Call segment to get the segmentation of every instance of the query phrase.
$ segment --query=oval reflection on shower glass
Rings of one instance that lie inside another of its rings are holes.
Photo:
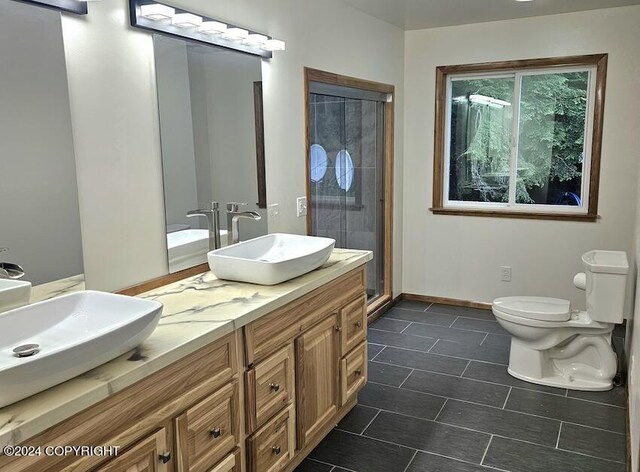
[[[322,146],[318,144],[313,144],[310,148],[310,177],[313,182],[318,182],[323,179],[327,171],[328,165],[328,158],[326,150]]]
[[[349,191],[353,183],[354,177],[354,164],[348,151],[343,149],[338,152],[336,156],[335,168],[337,181],[339,186],[342,190]]]

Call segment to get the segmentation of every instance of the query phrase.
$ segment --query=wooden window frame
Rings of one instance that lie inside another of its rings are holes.
[[[310,154],[309,91],[310,82],[317,82],[354,88],[388,94],[392,99],[384,104],[385,123],[384,134],[385,143],[384,154],[384,235],[384,274],[383,293],[368,305],[368,316],[384,307],[390,305],[392,301],[393,257],[393,200],[394,158],[394,117],[395,87],[392,85],[346,76],[305,67],[304,71],[305,143],[305,161],[306,175],[305,180],[307,201],[311,203],[310,166]],[[307,212],[307,234],[311,236],[312,230],[311,212]]]
[[[606,87],[608,54],[589,55],[549,58],[444,66],[439,66],[436,70],[436,93],[433,186],[432,208],[430,209],[434,214],[529,219],[538,219],[595,222],[598,218],[598,204],[603,124]],[[594,101],[592,105],[593,120],[589,180],[589,187],[587,211],[582,213],[556,211],[517,211],[512,208],[501,209],[495,208],[472,208],[445,206],[444,201],[445,180],[449,177],[444,175],[446,167],[445,159],[447,142],[447,90],[448,78],[453,75],[481,73],[518,72],[540,69],[548,69],[585,66],[596,68]]]

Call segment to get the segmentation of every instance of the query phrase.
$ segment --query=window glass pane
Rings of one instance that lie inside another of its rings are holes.
[[[512,142],[513,98],[515,81],[514,77],[451,81],[452,89],[450,101],[451,119],[449,182],[449,201],[486,202],[508,202],[510,163]]]
[[[585,123],[587,108],[589,72],[584,72],[531,75],[522,77],[520,107],[518,157],[516,195],[516,203],[555,205],[580,205],[582,197],[581,193],[585,137]]]

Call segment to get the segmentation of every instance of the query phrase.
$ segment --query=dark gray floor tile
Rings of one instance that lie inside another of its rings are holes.
[[[466,462],[462,462],[458,460],[436,455],[422,452],[418,452],[418,453],[407,470],[407,472],[490,472],[491,469],[486,468],[482,466],[473,464]]]
[[[508,332],[503,328],[499,325],[497,321],[492,321],[479,319],[463,318],[461,317],[456,320],[452,326],[454,328],[464,329],[478,331],[488,333],[500,334],[503,335],[510,336]]]
[[[369,382],[359,394],[358,399],[361,405],[387,410],[402,414],[425,419],[434,419],[444,404],[446,399],[431,395],[373,383]]]
[[[505,410],[458,401],[449,399],[437,419],[437,421],[488,433],[526,441],[548,446],[555,447],[560,427],[560,421],[537,417]]]
[[[367,426],[373,419],[380,410],[362,405],[356,405],[338,424],[336,428],[357,434],[361,434]]]
[[[373,329],[394,332],[399,333],[405,329],[411,322],[382,317],[369,326],[369,329]]]
[[[432,303],[427,303],[416,301],[404,300],[400,300],[393,308],[407,309],[424,312]]]
[[[375,362],[369,362],[368,367],[368,380],[374,382],[399,387],[411,372],[411,369],[403,367],[379,363],[374,361]]]
[[[569,390],[568,395],[569,397],[576,398],[623,407],[627,405],[626,393],[624,387],[615,387],[612,390],[604,392],[593,392]]]
[[[405,330],[404,334],[410,334],[418,336],[423,336],[438,339],[449,340],[467,344],[474,344],[479,345],[484,339],[487,334],[473,331],[443,327],[425,324],[414,323]]]
[[[510,471],[527,472],[547,472],[551,471],[566,472],[626,472],[626,465],[567,452],[556,449],[494,436],[485,457],[483,464]]]
[[[430,338],[389,332],[387,331],[369,330],[368,335],[368,340],[373,343],[416,350],[426,352],[433,346],[436,340]]]
[[[625,412],[623,408],[605,405],[533,391],[514,388],[511,392],[505,408],[511,410],[523,412],[583,425],[590,426],[616,432],[625,433]]]
[[[626,336],[626,324],[617,324],[614,328],[613,332],[613,336],[623,338]]]
[[[504,385],[522,388],[556,394],[564,396],[566,393],[566,389],[561,389],[553,387],[544,386],[522,381],[511,376],[507,371],[507,366],[488,363],[486,362],[472,361],[464,372],[463,377],[486,381]]]
[[[511,336],[489,333],[485,339],[482,343],[483,346],[487,346],[505,349],[510,350],[511,342]]]
[[[411,449],[340,431],[334,430],[310,453],[310,458],[359,472],[403,472],[411,460],[415,452]]]
[[[559,441],[558,448],[620,462],[626,462],[626,438],[625,434],[619,434],[576,425],[563,423]]]
[[[457,316],[472,318],[491,320],[495,320],[494,316],[490,310],[462,307],[449,305],[433,304],[427,310],[427,312],[432,312]]]
[[[314,461],[310,459],[305,459],[295,470],[295,472],[331,472],[334,466],[330,465],[324,464]]]
[[[468,363],[466,360],[432,354],[406,350],[388,347],[375,359],[381,362],[428,371],[457,375],[461,375]]]
[[[385,346],[368,343],[368,359],[370,360],[374,358],[379,352],[383,350]]]
[[[507,397],[510,387],[487,383],[485,382],[458,377],[428,372],[414,371],[402,386],[406,389],[415,390],[445,397],[469,401],[502,408]]]
[[[381,412],[367,429],[363,435],[397,443],[416,449],[439,454],[476,463],[480,463],[490,438],[490,435],[429,421],[405,417],[385,412]]]
[[[450,315],[426,312],[420,312],[412,310],[407,310],[396,308],[394,308],[385,314],[385,318],[395,319],[419,323],[423,323],[440,326],[450,326],[455,321],[456,317]]]
[[[482,345],[465,344],[446,340],[439,340],[431,350],[430,352],[439,354],[489,362],[505,365],[508,365],[509,359],[509,349],[495,347]]]

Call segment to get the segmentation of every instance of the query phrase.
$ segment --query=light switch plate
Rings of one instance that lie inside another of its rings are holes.
[[[307,215],[307,197],[298,197],[297,200],[297,215],[298,217],[302,217]]]

